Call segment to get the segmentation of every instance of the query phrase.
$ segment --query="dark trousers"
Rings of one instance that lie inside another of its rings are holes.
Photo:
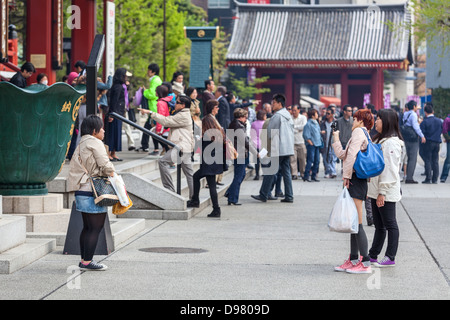
[[[425,168],[426,180],[434,182],[437,182],[439,174],[439,156],[440,144],[439,142],[429,141],[427,140],[423,147],[423,159],[425,163]]]
[[[417,157],[419,148],[419,143],[421,142],[417,141],[413,142],[405,141],[406,152],[408,157],[407,164],[406,180],[413,180],[415,170],[417,161]]]
[[[384,206],[379,208],[376,204],[376,199],[371,199],[373,220],[375,228],[375,232],[371,249],[369,251],[369,256],[374,259],[379,255],[383,247],[385,240],[387,234],[388,238],[387,246],[385,255],[394,261],[397,252],[399,240],[399,231],[396,219],[396,202],[385,202]]]
[[[261,162],[259,157],[257,157],[257,161],[255,165],[255,175],[259,177],[260,168],[261,166]],[[258,147],[257,150],[258,154],[260,151],[260,150]]]
[[[195,202],[199,202],[200,183],[200,179],[204,177],[206,178],[208,186],[209,186],[209,191],[211,199],[213,205],[213,209],[219,209],[218,197],[217,193],[216,184],[216,176],[214,175],[205,175],[201,173],[201,170],[199,170],[193,174],[193,184],[194,188],[193,195],[191,200]]]
[[[148,149],[149,147],[149,135],[145,134],[142,134],[141,143],[141,148],[144,149]],[[150,116],[145,123],[144,126],[144,128],[150,130],[152,127],[150,120],[151,122]]]
[[[285,199],[289,200],[293,200],[293,195],[292,180],[290,168],[290,156],[279,156],[279,166],[277,174],[269,175],[264,175],[263,181],[260,190],[259,194],[263,199],[267,199],[273,187],[277,180],[278,172],[279,172],[283,179],[285,192]]]

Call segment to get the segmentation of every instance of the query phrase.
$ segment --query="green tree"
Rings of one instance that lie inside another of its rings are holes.
[[[262,84],[266,82],[269,78],[268,76],[257,78],[250,82],[248,82],[246,78],[234,78],[234,74],[230,73],[231,78],[230,80],[231,84],[231,88],[235,95],[245,99],[253,99],[256,94],[270,92],[270,88],[257,88],[258,84]]]
[[[157,63],[161,69],[160,75],[163,79],[163,35],[164,21],[163,0],[116,0],[116,24],[115,45],[116,67],[125,67],[133,73],[132,83],[136,86],[147,85],[147,78],[146,74],[148,65],[153,62]],[[173,73],[178,69],[178,59],[180,55],[184,54],[184,48],[185,40],[183,27],[186,16],[185,12],[180,12],[175,0],[165,0],[166,6],[166,80],[170,81]],[[98,25],[103,27],[103,10],[98,10]],[[98,8],[102,7],[103,0],[97,0]]]
[[[450,46],[450,1],[446,0],[409,0],[409,10],[413,18],[409,22],[395,26],[392,22],[387,22],[388,26],[395,31],[402,32],[405,30],[411,30],[416,39],[417,43],[421,43],[427,40],[430,44],[441,47],[444,53],[446,48]]]
[[[433,89],[432,96],[432,102],[434,107],[435,115],[440,118],[445,119],[448,114],[450,114],[450,103],[449,105],[450,97],[450,89],[446,88],[438,87],[440,88]]]

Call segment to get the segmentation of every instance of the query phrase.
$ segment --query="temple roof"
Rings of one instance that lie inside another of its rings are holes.
[[[410,22],[410,15],[405,4],[368,6],[352,5],[262,5],[244,4],[236,2],[237,12],[232,36],[228,50],[227,59],[227,64],[238,64],[247,61],[296,62],[307,61],[349,61],[386,62],[393,61],[398,62],[407,59],[412,63],[409,32],[404,28],[394,31],[387,26],[386,22],[391,21],[397,26]]]

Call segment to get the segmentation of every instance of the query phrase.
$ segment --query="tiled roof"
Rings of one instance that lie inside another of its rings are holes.
[[[264,60],[281,61],[402,61],[408,57],[409,41],[409,31],[395,32],[389,29],[385,22],[391,21],[397,26],[406,22],[410,19],[406,4],[388,5],[380,5],[375,7],[348,5],[254,5],[237,3],[237,15],[227,56],[227,61],[260,61]]]

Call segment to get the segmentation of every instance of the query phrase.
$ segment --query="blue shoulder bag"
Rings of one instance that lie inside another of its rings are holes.
[[[366,179],[374,177],[379,175],[383,172],[385,165],[383,153],[381,149],[381,145],[372,143],[370,139],[366,130],[362,129],[364,132],[368,140],[367,150],[358,152],[356,160],[353,167],[355,171],[358,178],[362,179]]]

